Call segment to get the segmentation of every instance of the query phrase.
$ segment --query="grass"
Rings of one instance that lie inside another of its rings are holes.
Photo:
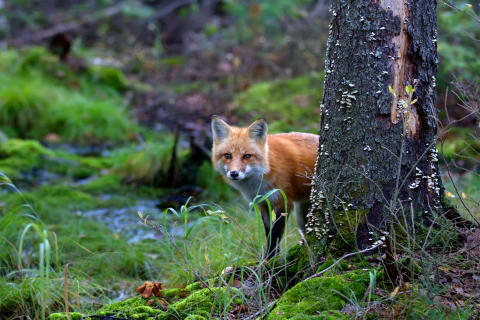
[[[35,48],[20,54],[15,54],[10,51],[0,51],[0,60],[5,59],[11,63],[0,64],[0,124],[6,135],[13,138],[34,139],[41,141],[47,140],[47,135],[52,134],[58,135],[61,141],[80,144],[105,143],[119,143],[129,141],[134,135],[136,128],[130,119],[127,110],[123,107],[122,96],[118,91],[124,76],[112,69],[100,69],[98,77],[94,71],[78,75],[42,49]]]
[[[246,305],[251,310],[261,311],[284,292],[286,283],[299,273],[303,275],[318,266],[304,256],[302,261],[293,262],[288,259],[305,248],[293,245],[301,238],[295,228],[295,218],[290,218],[278,262],[272,270],[260,263],[265,240],[262,222],[254,208],[248,208],[236,191],[226,185],[207,161],[197,168],[191,183],[205,191],[184,206],[167,210],[156,210],[154,205],[142,206],[142,201],[154,203],[175,191],[157,187],[168,178],[174,136],[137,127],[122,106],[122,93],[129,88],[128,80],[116,69],[93,69],[77,74],[40,48],[22,52],[0,51],[0,126],[9,138],[0,140],[0,171],[8,174],[0,177],[0,319],[13,319],[22,316],[40,320],[50,313],[65,310],[64,275],[68,264],[67,290],[69,311],[94,314],[100,307],[122,297],[135,295],[134,289],[147,280],[161,280],[167,288],[190,286],[203,291],[192,296],[189,301],[204,297],[208,292],[198,280],[221,282],[220,272],[229,266],[245,266],[252,276],[253,289],[250,296],[232,297],[221,294],[225,301],[209,300],[205,317],[226,316],[231,308]],[[328,287],[328,295],[342,306],[355,306],[353,316],[368,317],[366,310],[378,303],[384,304],[393,312],[398,309],[401,315],[415,317],[456,317],[465,319],[472,315],[474,306],[465,305],[452,312],[437,298],[448,293],[448,288],[437,286],[429,276],[438,274],[440,266],[451,269],[466,263],[462,259],[445,253],[456,236],[448,224],[431,238],[425,230],[401,252],[399,267],[405,267],[415,275],[395,296],[390,294],[396,290],[383,278],[379,278],[364,259],[346,261],[329,271],[327,280],[317,280],[322,286],[312,286],[312,290],[322,290],[323,282],[343,283],[346,272],[368,268],[362,281],[364,288],[354,288],[353,293]],[[270,119],[272,131],[303,130],[316,131],[311,115],[318,106],[323,75],[312,74],[302,77],[255,84],[235,100],[249,116],[257,116],[256,110],[264,109],[262,115]],[[447,182],[447,188],[460,208],[466,202],[478,218],[479,175],[453,175],[458,192]],[[62,142],[71,145],[110,144],[106,156],[95,156],[70,153],[46,137],[53,132]],[[466,133],[453,131],[447,139],[445,158],[457,160],[464,141],[475,143]],[[179,148],[177,152],[180,173],[189,162],[188,150]],[[293,290],[285,299],[289,303],[278,308],[290,312],[298,300]],[[194,315],[185,301],[173,301],[182,315]],[[138,237],[132,243],[131,230],[151,233],[145,238]],[[132,138],[139,132],[146,139],[143,144]],[[425,249],[437,251],[433,259],[425,254]],[[323,315],[341,316],[340,312],[327,310]],[[98,221],[87,215],[95,211]],[[9,178],[21,186],[19,191]]]
[[[230,265],[244,265],[258,260],[261,254],[258,250],[258,243],[263,241],[264,235],[256,230],[256,218],[244,208],[235,206],[224,210],[214,205],[193,211],[185,210],[176,214],[169,211],[164,212],[170,229],[174,224],[183,229],[185,220],[189,223],[183,237],[175,238],[176,249],[164,237],[156,241],[144,240],[137,243],[129,243],[129,239],[103,225],[77,214],[77,212],[107,206],[126,206],[125,197],[118,203],[106,203],[98,197],[70,186],[44,186],[25,193],[13,192],[3,194],[0,225],[2,232],[0,241],[1,265],[0,273],[4,279],[0,286],[0,290],[6,298],[0,304],[0,313],[8,319],[19,314],[27,314],[37,319],[43,314],[63,310],[62,282],[65,265],[69,263],[69,291],[79,296],[80,304],[72,303],[70,310],[84,312],[89,312],[97,306],[92,300],[106,302],[123,292],[130,294],[143,280],[161,279],[168,287],[181,286],[196,280],[198,276],[207,278]],[[153,213],[142,212],[152,220],[161,223],[164,218]],[[50,280],[46,280],[47,270]],[[44,244],[47,238],[49,245]]]
[[[303,131],[307,132],[318,133],[318,118],[311,115],[318,114],[321,98],[323,94],[323,85],[324,73],[312,72],[311,74],[291,79],[283,79],[267,82],[262,82],[254,84],[247,90],[237,95],[234,102],[236,107],[235,112],[244,116],[247,115],[252,118],[264,117],[269,123],[269,130],[273,133],[293,131]]]

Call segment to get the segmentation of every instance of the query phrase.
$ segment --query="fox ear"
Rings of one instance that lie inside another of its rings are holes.
[[[220,141],[228,137],[228,135],[230,131],[230,127],[226,122],[215,116],[213,116],[211,124],[212,128],[212,132],[214,141]]]
[[[260,119],[251,124],[248,128],[248,131],[250,136],[254,141],[262,143],[266,141],[268,131],[268,127],[266,122],[264,119]]]

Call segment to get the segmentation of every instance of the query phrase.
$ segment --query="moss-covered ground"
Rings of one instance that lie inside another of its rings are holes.
[[[200,202],[213,204],[194,210],[179,210],[191,194],[162,186],[170,171],[174,137],[167,132],[156,132],[138,125],[123,105],[124,92],[130,83],[119,69],[94,67],[76,72],[40,47],[19,51],[0,51],[0,297],[0,319],[23,317],[40,319],[41,315],[64,310],[63,279],[68,264],[67,287],[70,310],[91,313],[105,303],[123,296],[133,296],[136,287],[146,280],[160,280],[170,287],[185,285],[199,275],[205,278],[230,264],[241,264],[244,259],[255,259],[258,232],[248,232],[239,237],[235,230],[240,225],[254,225],[255,217],[245,215],[246,207],[226,205],[221,208],[212,203],[219,201],[225,203],[233,195],[207,161],[200,167],[190,183],[199,187],[201,192],[190,203],[191,207]],[[166,228],[177,247],[172,246],[163,231],[141,223],[138,212],[147,220]],[[189,150],[178,145],[176,165],[180,167],[189,161]],[[248,244],[241,250],[232,250],[241,243]],[[177,312],[186,312],[186,308],[180,305]],[[163,210],[167,205],[176,210]]]
[[[73,320],[90,314],[137,319],[218,319],[247,317],[257,313],[270,319],[343,319],[381,315],[375,303],[401,309],[413,317],[447,316],[465,318],[474,314],[467,301],[453,312],[443,309],[437,312],[428,307],[429,302],[441,307],[440,297],[449,290],[431,284],[426,276],[397,295],[393,286],[375,272],[379,265],[361,258],[345,261],[320,277],[301,282],[306,277],[331,265],[332,258],[318,265],[306,246],[293,245],[300,239],[293,217],[289,221],[281,254],[267,264],[260,263],[265,235],[260,221],[214,171],[207,160],[198,166],[182,188],[167,188],[175,139],[172,133],[141,127],[123,104],[126,93],[133,86],[142,87],[141,83],[134,84],[118,69],[111,67],[88,67],[76,72],[40,47],[20,51],[0,50],[0,319],[28,318],[39,319],[48,314],[52,320],[65,319],[65,296]],[[318,109],[324,74],[314,73],[303,76],[254,84],[235,98],[234,112],[240,119],[261,116],[270,119],[272,132],[295,130],[315,132],[318,121],[312,116]],[[455,201],[466,215],[471,212],[478,219],[480,212],[478,205],[480,186],[478,175],[473,171],[463,176],[453,174],[452,183],[447,182],[447,197]],[[453,130],[446,138],[441,155],[444,159],[462,161],[472,167],[478,158],[478,142],[465,131]],[[162,291],[162,297],[143,299],[134,292],[146,280],[160,280],[167,289]],[[230,266],[247,266],[249,278],[239,285],[236,279],[220,278],[221,271]],[[191,162],[190,151],[181,143],[177,146],[177,166],[181,170]],[[204,83],[170,89],[182,93],[192,89],[204,90]],[[447,234],[435,244],[449,242]],[[425,265],[417,264],[419,272],[427,270]],[[205,288],[198,279],[206,280],[210,288]]]

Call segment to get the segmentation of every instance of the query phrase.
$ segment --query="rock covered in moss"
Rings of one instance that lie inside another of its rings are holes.
[[[9,139],[0,145],[0,170],[10,178],[14,178],[18,176],[20,172],[29,170],[40,163],[41,160],[53,156],[53,152],[43,147],[41,144],[34,140]]]
[[[96,312],[95,315],[106,316],[118,316],[129,317],[132,319],[140,319],[144,320],[156,319],[160,320],[165,319],[197,319],[195,320],[209,319],[214,315],[230,311],[233,306],[242,303],[240,290],[233,288],[217,287],[201,289],[196,285],[189,288],[195,291],[190,291],[186,289],[170,289],[162,290],[162,294],[169,303],[165,310],[162,310],[162,304],[156,296],[145,300],[140,296],[135,297],[119,302],[110,304],[105,306]]]
[[[155,307],[155,305],[161,305],[157,298],[153,297],[149,299],[144,299],[140,296],[136,296],[125,300],[107,305],[103,307],[95,313],[95,315],[102,316],[118,316],[129,317],[132,319],[167,319],[165,312]],[[156,301],[159,304],[155,304]]]
[[[120,92],[124,91],[128,88],[129,84],[127,79],[123,73],[119,69],[112,67],[104,67],[99,69],[96,73],[98,76],[100,82],[105,84],[111,87]]]
[[[173,304],[168,307],[169,313],[173,314],[196,315],[200,315],[209,318],[211,314],[221,313],[225,310],[230,310],[233,305],[242,303],[240,290],[233,288],[217,287],[215,288],[207,288],[195,291],[186,298]],[[215,295],[212,294],[212,290]]]
[[[9,139],[0,145],[0,153],[3,157],[16,156],[22,157],[44,155],[48,155],[52,156],[53,154],[51,151],[45,148],[41,145],[37,141],[33,140]]]
[[[84,315],[80,313],[76,312],[69,312],[69,313],[68,317],[67,314],[63,312],[59,313],[54,313],[49,315],[48,320],[68,320],[66,319],[75,320],[80,320],[84,319]]]
[[[338,312],[330,312],[333,310],[341,310],[350,298],[361,298],[368,287],[369,281],[369,275],[367,271],[353,271],[344,274],[310,279],[299,283],[289,290],[281,297],[276,306],[269,315],[268,319],[337,319],[348,318]]]

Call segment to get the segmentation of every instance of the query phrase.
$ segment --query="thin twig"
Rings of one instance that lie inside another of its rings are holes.
[[[258,317],[263,315],[267,312],[277,304],[278,300],[275,300],[271,302],[267,306],[263,308],[254,314],[244,319],[245,320],[257,319]]]
[[[311,279],[319,276],[331,269],[337,265],[342,261],[345,259],[356,255],[365,253],[375,249],[383,245],[383,241],[379,241],[379,243],[375,244],[368,248],[355,252],[346,254],[333,263],[333,264],[325,269],[306,278],[304,281],[309,280]]]
[[[87,24],[95,23],[100,20],[114,16],[122,12],[128,3],[126,1],[107,8],[96,13],[86,15],[86,17],[82,17],[79,21],[72,21],[55,25],[54,27],[25,35],[11,41],[9,44],[14,46],[18,46],[26,43],[39,41],[50,38],[57,34],[61,33],[70,32],[78,29]],[[180,7],[186,5],[196,2],[196,0],[179,0],[171,3],[152,16],[146,19],[148,21],[162,19]]]

